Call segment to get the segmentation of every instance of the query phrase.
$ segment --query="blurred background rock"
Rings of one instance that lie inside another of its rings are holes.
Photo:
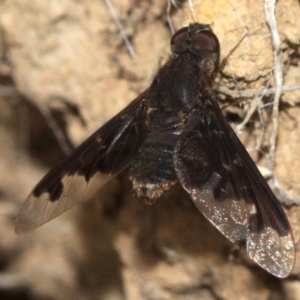
[[[44,174],[77,145],[149,86],[158,69],[168,57],[171,33],[167,21],[167,1],[111,1],[136,54],[134,59],[130,56],[105,1],[93,0],[81,1],[1,0],[0,6],[0,299],[98,299],[102,300],[141,299],[300,299],[299,266],[297,262],[291,279],[279,280],[266,273],[247,258],[244,247],[231,244],[197,211],[188,196],[177,186],[155,205],[149,206],[132,198],[126,171],[94,195],[92,201],[80,205],[33,232],[20,236],[14,234],[14,220],[20,206],[33,187]],[[219,94],[221,101],[229,101],[231,91],[258,90],[274,85],[272,74],[274,66],[270,31],[266,24],[262,0],[248,1],[227,0],[203,1],[193,0],[196,21],[211,24],[221,43],[223,57],[248,33],[242,43],[230,57],[224,70],[217,78],[217,83],[230,92]],[[300,163],[299,154],[299,91],[284,94],[282,98],[275,176],[288,196],[287,214],[291,222],[297,245],[299,240],[299,210],[297,200],[299,196]],[[283,45],[284,85],[300,84],[299,59],[300,22],[299,2],[295,0],[282,0],[277,2],[276,16]],[[192,20],[188,3],[182,1],[173,6],[170,14],[174,28],[178,29]],[[254,148],[262,128],[258,113],[241,137],[248,148]],[[242,119],[248,106],[230,114]],[[267,161],[253,150],[253,156],[262,166]],[[262,115],[267,121],[271,113],[266,109]]]

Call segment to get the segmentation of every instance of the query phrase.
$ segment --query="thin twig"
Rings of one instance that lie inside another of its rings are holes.
[[[281,42],[277,27],[275,15],[276,4],[276,0],[265,0],[265,6],[264,4],[266,18],[269,28],[270,28],[273,46],[273,51],[275,67],[274,71],[275,81],[275,91],[273,105],[272,116],[272,120],[273,128],[270,139],[269,162],[269,169],[273,172],[275,165],[275,159],[276,143],[278,135],[279,128],[278,124],[279,106],[279,101],[281,96],[282,90],[283,77],[282,66],[282,55]]]
[[[136,57],[135,51],[134,50],[128,38],[118,17],[110,1],[109,0],[105,0],[105,2],[116,24],[119,30],[120,34],[124,41],[128,51],[131,57],[135,59]]]
[[[172,22],[170,14],[171,10],[172,4],[175,5],[176,3],[174,4],[172,0],[168,0],[167,3],[167,22],[168,22],[171,33],[173,35],[175,31],[174,32],[174,27]]]
[[[191,12],[193,21],[195,22],[196,18],[195,17],[194,8],[193,1],[192,0],[188,0],[190,12]]]
[[[223,86],[217,86],[214,90],[218,92],[232,97],[233,98],[250,98],[263,95],[271,95],[276,93],[277,88],[271,88],[259,90],[252,90],[252,89],[237,91],[239,90],[232,90],[227,88]],[[282,86],[281,91],[282,92],[288,92],[300,89],[300,85],[296,85],[294,86]]]
[[[67,155],[72,151],[71,147],[67,143],[65,135],[52,116],[49,110],[46,106],[40,106],[36,104],[36,106],[41,113],[45,119],[48,125],[53,132],[63,152]],[[10,98],[15,100],[16,101],[20,102],[21,96],[18,92],[14,87],[8,86],[0,85],[0,96],[10,97]],[[20,118],[21,125],[23,125],[19,127],[24,131],[24,128],[26,128],[26,132],[30,130],[26,126],[27,122],[24,122],[24,120]],[[23,137],[20,143],[23,145],[28,141],[27,135],[26,134],[24,139]],[[26,118],[28,117],[28,113],[26,113]]]
[[[265,139],[266,133],[266,127],[265,120],[263,116],[263,111],[265,114],[265,111],[261,108],[263,108],[262,105],[259,105],[258,108],[258,114],[260,122],[260,128],[261,128],[257,143],[256,142],[256,147],[258,151],[261,151],[261,146]]]
[[[72,150],[66,141],[66,139],[63,132],[54,119],[51,114],[48,108],[44,105],[36,105],[39,110],[45,119],[48,125],[53,132],[61,148],[66,155],[70,154],[70,153]]]
[[[261,100],[264,96],[264,94],[263,93],[260,97],[256,97],[256,101],[251,101],[250,108],[247,112],[246,116],[243,121],[243,122],[238,125],[235,130],[237,134],[238,134],[243,131],[244,128],[249,121],[253,114],[256,110],[258,107]]]

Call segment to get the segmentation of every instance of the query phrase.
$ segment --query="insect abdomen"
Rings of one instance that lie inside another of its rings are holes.
[[[148,198],[148,200],[154,200],[161,196],[163,192],[169,189],[169,187],[177,182],[173,164],[173,150],[178,137],[178,136],[169,132],[151,132],[144,143],[139,150],[138,154],[133,161],[129,172],[130,178],[133,184],[133,188],[134,194],[138,197]]]

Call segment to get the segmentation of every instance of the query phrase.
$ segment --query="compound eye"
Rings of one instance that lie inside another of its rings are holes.
[[[193,36],[192,39],[191,43],[202,49],[210,52],[217,53],[219,52],[219,44],[218,40],[216,36],[212,31],[207,30],[204,30],[200,31]]]
[[[175,44],[183,42],[187,39],[188,35],[188,27],[185,27],[181,29],[174,34],[171,40],[171,46]]]

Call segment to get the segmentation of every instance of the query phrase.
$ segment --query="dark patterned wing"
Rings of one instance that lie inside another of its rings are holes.
[[[197,207],[217,229],[233,242],[246,239],[246,246],[249,257],[267,271],[278,277],[283,278],[289,275],[293,267],[295,258],[295,250],[292,232],[286,216],[281,207],[279,202],[262,176],[244,147],[224,117],[218,105],[214,100],[208,109],[206,122],[199,122],[194,131],[184,132],[181,136],[175,148],[174,159],[175,170],[179,181],[184,188],[190,195]]]
[[[20,234],[35,229],[69,209],[81,201],[87,198],[92,181],[96,181],[99,187],[104,184],[128,165],[137,152],[140,146],[144,140],[147,132],[147,128],[145,124],[145,108],[144,101],[147,91],[145,91],[130,104],[91,136],[72,153],[57,166],[48,173],[37,185],[25,201],[17,217],[15,227],[16,233]],[[100,180],[94,180],[98,176]]]

